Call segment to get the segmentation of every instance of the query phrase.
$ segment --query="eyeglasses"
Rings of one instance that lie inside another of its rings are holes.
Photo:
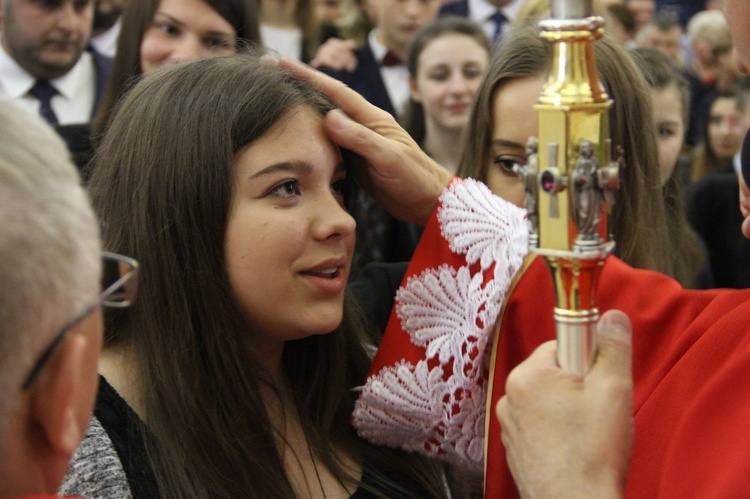
[[[107,307],[122,308],[130,306],[135,299],[137,291],[137,278],[139,263],[131,258],[113,253],[102,252],[103,269],[102,274],[102,290],[97,301],[68,323],[60,330],[32,367],[20,388],[24,391],[28,389],[50,359],[69,331],[81,322],[95,310],[102,305]]]

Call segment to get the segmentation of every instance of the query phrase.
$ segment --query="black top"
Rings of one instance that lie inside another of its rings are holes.
[[[160,497],[156,480],[148,459],[139,426],[143,424],[137,415],[104,378],[100,376],[98,394],[94,413],[109,437],[119,457],[130,487],[133,499],[151,499]],[[403,480],[396,481],[409,488],[410,476],[399,469],[387,470],[389,476],[397,476],[403,474]],[[367,499],[379,497],[359,487],[350,497],[354,499]],[[376,480],[364,465],[363,470],[362,483],[374,485]]]
[[[370,263],[362,271],[349,285],[349,290],[360,306],[368,323],[370,335],[375,345],[379,344],[382,338],[394,304],[396,293],[405,275],[408,265],[408,261],[398,263]]]
[[[157,483],[152,468],[150,467],[140,429],[142,422],[138,416],[103,377],[99,375],[99,383],[98,394],[94,413],[109,437],[119,457],[129,483],[133,499],[159,498]]]
[[[691,224],[703,240],[708,251],[710,265],[715,287],[726,288],[750,288],[750,241],[743,236],[741,228],[744,219],[738,206],[738,178],[730,169],[730,173],[715,172],[707,175],[688,187],[686,194],[687,213]]]

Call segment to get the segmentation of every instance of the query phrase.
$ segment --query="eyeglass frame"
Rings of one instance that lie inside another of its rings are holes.
[[[102,259],[112,260],[118,263],[127,265],[130,269],[117,279],[105,289],[101,291],[96,302],[86,308],[61,328],[50,343],[39,356],[21,385],[21,390],[25,391],[30,387],[46,365],[69,332],[78,325],[95,310],[103,305],[114,308],[125,308],[130,306],[135,298],[135,291],[122,301],[107,301],[111,296],[126,283],[138,277],[139,264],[135,259],[119,254],[103,251],[101,255]],[[131,283],[135,287],[138,283]]]

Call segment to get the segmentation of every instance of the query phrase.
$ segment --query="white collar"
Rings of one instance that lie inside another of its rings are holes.
[[[0,45],[0,85],[7,96],[13,99],[19,98],[27,94],[34,84],[36,80],[11,58],[2,45]]]
[[[27,94],[36,83],[36,79],[25,70],[5,51],[4,47],[0,46],[0,84],[9,98],[19,98]],[[72,99],[79,94],[81,87],[89,84],[86,64],[93,64],[92,57],[88,51],[84,51],[75,66],[63,76],[49,81],[51,85],[66,99]]]
[[[378,41],[377,36],[379,32],[378,28],[373,28],[370,32],[368,36],[368,42],[374,57],[377,63],[380,64],[383,59],[388,51],[387,47]]]
[[[96,49],[98,53],[113,59],[116,53],[117,44],[122,25],[122,17],[120,16],[113,26],[107,30],[91,38],[91,45]]]

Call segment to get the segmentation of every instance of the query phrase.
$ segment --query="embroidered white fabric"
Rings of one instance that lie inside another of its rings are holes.
[[[445,264],[409,278],[396,294],[396,313],[413,344],[425,348],[428,356],[414,364],[405,360],[394,366],[389,366],[369,378],[362,390],[353,415],[353,423],[361,436],[375,443],[422,453],[475,469],[483,464],[485,403],[489,361],[490,339],[507,290],[527,251],[527,230],[525,211],[497,197],[482,183],[469,179],[462,182],[454,182],[441,194],[438,215],[442,235],[451,251],[465,260],[465,265],[455,269]],[[483,271],[492,268],[492,280],[484,284]]]

